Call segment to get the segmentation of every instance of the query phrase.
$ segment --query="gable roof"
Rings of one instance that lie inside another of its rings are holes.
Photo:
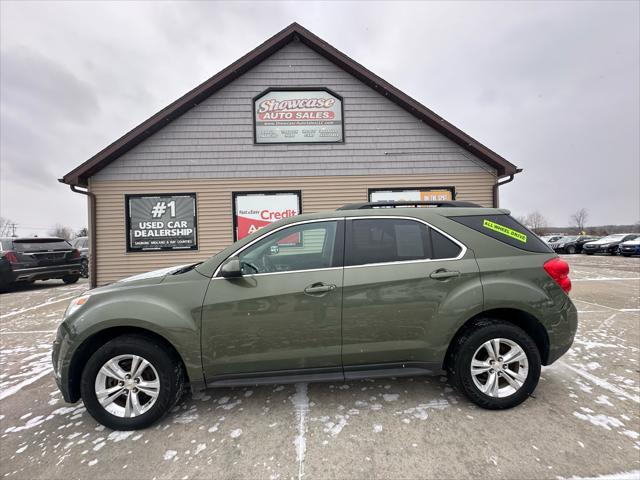
[[[139,143],[246,72],[295,39],[300,41],[359,80],[386,97],[485,162],[496,169],[498,177],[513,175],[521,170],[490,149],[480,143],[414,99],[410,97],[295,22],[290,25],[218,73],[155,114],[64,176],[60,181],[69,185],[87,186],[87,179]]]

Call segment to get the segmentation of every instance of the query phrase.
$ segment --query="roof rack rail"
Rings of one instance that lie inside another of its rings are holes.
[[[380,208],[391,208],[411,206],[416,207],[460,207],[481,208],[481,206],[472,202],[460,201],[380,201],[376,202],[354,203],[344,205],[336,210],[354,210]]]

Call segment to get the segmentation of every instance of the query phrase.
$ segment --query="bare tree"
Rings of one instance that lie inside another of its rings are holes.
[[[539,233],[539,230],[547,226],[547,221],[545,217],[538,211],[533,211],[535,212],[530,213],[526,218],[525,224],[530,228],[536,233]]]
[[[584,208],[582,208],[570,216],[570,221],[571,225],[577,227],[579,231],[579,234],[583,232],[586,225],[586,222],[588,218],[588,211]]]
[[[10,220],[6,218],[2,217],[0,217],[0,237],[2,237],[9,236],[11,232],[11,228],[13,224],[14,223]]]
[[[50,230],[49,234],[56,237],[63,238],[67,240],[71,239],[73,235],[73,232],[71,228],[60,224],[57,224]]]

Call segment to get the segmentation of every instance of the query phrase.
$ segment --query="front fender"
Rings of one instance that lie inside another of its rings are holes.
[[[183,360],[190,381],[198,383],[203,382],[200,338],[202,301],[208,284],[208,279],[193,271],[174,277],[167,277],[162,283],[134,285],[110,289],[103,289],[92,295],[87,304],[64,321],[64,328],[69,336],[65,343],[69,346],[62,359],[60,371],[63,377],[68,371],[69,365],[79,347],[90,338],[107,330],[121,328],[134,328],[149,331],[161,337],[171,344]]]

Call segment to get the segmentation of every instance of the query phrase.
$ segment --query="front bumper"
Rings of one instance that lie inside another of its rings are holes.
[[[632,255],[636,255],[640,254],[640,247],[620,247],[620,252],[623,254]]]
[[[69,379],[69,363],[68,359],[70,355],[71,345],[69,339],[69,331],[64,321],[59,327],[52,348],[52,358],[53,370],[55,381],[64,399],[68,403],[74,403],[78,401],[77,395],[73,395]]]
[[[60,278],[71,275],[80,275],[81,263],[72,263],[74,264],[57,265],[38,267],[16,269],[12,271],[13,281],[30,281],[51,279],[56,278]]]
[[[617,252],[618,248],[618,244],[613,246],[605,247],[595,247],[597,248],[590,247],[592,248],[583,247],[583,253],[589,253],[587,254],[596,253],[613,253]]]

